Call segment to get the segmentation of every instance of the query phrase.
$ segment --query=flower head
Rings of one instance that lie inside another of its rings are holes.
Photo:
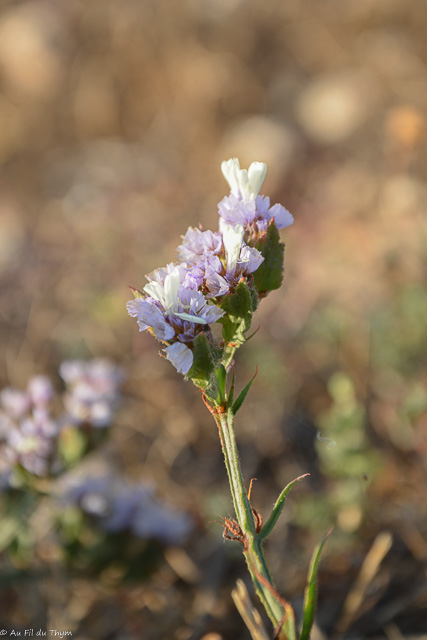
[[[232,158],[227,161],[223,161],[221,165],[222,172],[230,187],[232,195],[246,202],[252,201],[259,193],[267,173],[267,164],[260,162],[253,162],[250,166],[248,170],[241,169],[238,158]]]
[[[60,374],[67,386],[63,399],[68,418],[73,423],[77,425],[85,424],[100,428],[110,425],[119,399],[119,389],[124,377],[123,371],[108,360],[102,359],[96,359],[91,361],[72,360],[63,362],[60,367]]]
[[[293,217],[279,203],[270,208],[270,199],[259,195],[267,170],[266,163],[253,162],[247,170],[241,169],[237,158],[231,158],[221,164],[222,172],[230,187],[230,194],[219,203],[219,231],[213,231],[189,227],[177,249],[178,264],[171,263],[146,275],[148,282],[141,291],[134,290],[135,299],[126,303],[129,314],[136,318],[140,331],[148,330],[163,344],[164,354],[179,372],[190,375],[200,388],[208,384],[216,362],[228,348],[226,364],[230,363],[230,328],[241,326],[238,317],[221,320],[226,313],[225,309],[242,309],[246,326],[256,305],[255,295],[263,295],[280,285],[282,275],[281,260],[283,249],[276,232],[276,239],[265,243],[268,228],[274,231],[273,219],[279,229],[292,223]],[[249,289],[243,297],[246,301],[251,300],[250,307],[245,311],[237,304],[224,302],[228,296],[232,296],[241,282]],[[224,342],[217,344],[209,326],[218,321],[222,321]],[[200,349],[197,364],[192,373],[195,349]],[[276,278],[267,278],[271,264]],[[202,347],[203,338],[197,339],[203,333],[209,343]],[[206,375],[199,376],[200,368],[206,367]],[[265,262],[269,251],[270,261]],[[263,262],[265,266],[258,271]]]
[[[293,224],[293,216],[280,204],[270,205],[270,198],[258,195],[267,173],[267,164],[256,162],[251,164],[248,171],[240,169],[239,163],[236,157],[222,163],[222,172],[230,186],[231,193],[222,199],[218,206],[220,218],[220,228],[225,223],[234,227],[242,225],[253,244],[259,237],[265,234],[269,223],[273,220],[279,230]]]
[[[7,387],[0,392],[0,401],[4,409],[0,413],[0,437],[2,441],[1,448],[3,462],[11,471],[16,465],[20,465],[35,475],[44,476],[48,474],[51,460],[55,452],[55,441],[60,429],[60,423],[52,417],[49,405],[53,397],[53,386],[46,376],[33,376],[29,381],[25,392],[12,387]]]
[[[216,322],[224,315],[224,311],[214,304],[209,304],[209,300],[198,288],[197,274],[202,285],[204,275],[202,267],[181,264],[177,265],[170,264],[165,268],[158,269],[147,276],[149,283],[144,286],[142,295],[127,303],[127,308],[130,315],[136,318],[141,331],[148,329],[154,333],[158,340],[167,344],[165,354],[179,372],[187,374],[193,364],[192,344],[196,336],[211,324]]]

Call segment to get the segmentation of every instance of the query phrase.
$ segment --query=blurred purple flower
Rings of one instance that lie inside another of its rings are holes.
[[[123,371],[108,360],[83,361],[79,360],[63,362],[60,367],[60,374],[67,386],[67,390],[63,397],[64,404],[69,418],[75,424],[89,424],[100,428],[108,426],[111,422],[119,397],[119,387],[124,377]]]
[[[52,383],[47,376],[39,375],[31,378],[28,384],[28,392],[34,406],[39,407],[46,407],[52,400],[54,395],[54,391]]]
[[[178,544],[183,542],[194,527],[188,514],[170,508],[158,502],[154,496],[153,488],[142,484],[129,484],[118,477],[103,475],[82,477],[68,478],[63,489],[62,500],[65,504],[77,507],[97,521],[100,527],[109,532],[116,533],[128,531],[140,538],[147,539],[156,539],[166,544]]]
[[[49,471],[50,462],[55,450],[55,441],[60,428],[58,422],[53,419],[50,413],[49,405],[53,396],[53,388],[49,380],[44,376],[33,376],[28,383],[26,392],[10,387],[3,389],[0,393],[0,401],[4,409],[0,414],[0,437],[3,441],[1,451],[3,466],[8,466],[11,473],[15,465],[21,465],[31,473],[40,476],[45,476]]]
[[[32,403],[30,394],[11,387],[7,387],[0,392],[0,402],[7,414],[13,419],[18,419],[22,417],[30,411]]]
[[[78,425],[87,423],[100,427],[110,424],[118,398],[118,387],[123,378],[122,370],[105,360],[87,361],[67,361],[61,364],[60,372],[68,387],[62,399],[68,415],[53,418],[50,406],[54,398],[54,387],[46,376],[38,375],[29,379],[26,392],[8,386],[0,392],[0,402],[3,408],[0,412],[0,464],[6,473],[2,473],[2,478],[9,477],[16,465],[20,465],[35,475],[45,476],[54,471],[54,463],[58,462],[57,453],[57,438],[67,419]]]
[[[34,409],[33,413],[11,428],[7,436],[4,447],[4,455],[11,465],[20,464],[31,473],[40,476],[44,476],[48,474],[50,461],[54,451],[55,438],[58,433],[58,424],[54,422],[46,411]]]

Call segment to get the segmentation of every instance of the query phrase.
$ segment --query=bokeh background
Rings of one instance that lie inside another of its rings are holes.
[[[245,478],[256,477],[252,502],[265,517],[284,484],[306,471],[312,475],[294,489],[281,522],[265,549],[280,591],[299,608],[311,550],[327,528],[334,525],[321,565],[317,638],[427,638],[427,400],[425,363],[427,340],[427,228],[426,209],[427,9],[423,0],[322,0],[200,0],[13,0],[3,2],[0,15],[0,328],[2,385],[22,387],[35,372],[51,374],[59,388],[58,365],[65,358],[109,357],[127,370],[124,397],[108,450],[109,464],[122,468],[129,478],[153,480],[162,499],[191,512],[197,525],[188,545],[169,550],[150,582],[125,584],[113,571],[94,577],[76,576],[57,565],[38,579],[1,580],[0,624],[33,627],[42,619],[49,628],[70,629],[77,638],[122,639],[227,640],[250,637],[229,596],[238,576],[248,581],[237,544],[222,541],[219,517],[232,510],[216,428],[197,391],[157,355],[158,345],[126,315],[127,285],[143,286],[144,274],[173,260],[175,248],[189,225],[217,229],[217,203],[228,191],[218,166],[222,160],[237,155],[245,168],[254,160],[268,162],[269,172],[262,192],[294,213],[295,225],[282,234],[287,248],[285,285],[262,302],[253,324],[260,330],[238,355],[236,373],[242,386],[259,366],[259,373],[237,423]],[[39,554],[34,562],[48,562],[49,554]],[[362,566],[367,579],[357,582]]]

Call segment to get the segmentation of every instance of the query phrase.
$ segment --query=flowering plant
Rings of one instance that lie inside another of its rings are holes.
[[[296,640],[295,615],[291,605],[278,595],[264,557],[262,545],[273,529],[283,508],[288,492],[299,478],[290,483],[281,493],[267,521],[263,524],[261,516],[251,505],[249,492],[245,487],[239,461],[234,430],[234,418],[246,398],[254,378],[253,377],[236,398],[233,360],[236,350],[246,342],[253,315],[261,299],[282,284],[284,247],[280,240],[278,230],[293,224],[293,216],[280,204],[270,205],[270,199],[259,194],[267,172],[266,163],[253,162],[247,170],[241,169],[237,158],[222,162],[221,169],[230,187],[230,194],[219,203],[219,231],[189,228],[177,250],[177,261],[146,275],[148,282],[141,291],[133,288],[134,299],[127,303],[128,314],[137,319],[140,331],[148,330],[162,343],[162,354],[187,378],[203,391],[203,399],[218,426],[236,517],[223,517],[224,537],[240,543],[256,590],[275,629],[275,637],[281,640]],[[300,640],[308,640],[314,619],[317,564],[326,536],[313,555],[305,596],[302,628],[298,636]],[[222,325],[222,338],[218,341],[211,327],[215,323]],[[231,371],[231,383],[227,381]]]
[[[0,390],[0,513],[2,524],[0,535],[0,553],[6,553],[12,564],[26,569],[32,565],[37,550],[43,549],[48,531],[49,546],[74,570],[100,574],[109,566],[120,561],[124,579],[135,575],[148,577],[156,567],[165,547],[183,542],[193,530],[193,521],[187,513],[170,508],[156,498],[154,487],[142,482],[128,482],[109,466],[101,472],[97,468],[105,453],[100,447],[108,435],[120,398],[120,386],[124,378],[124,370],[105,359],[68,360],[61,363],[59,372],[66,389],[58,394],[48,376],[37,375],[30,378],[25,390],[10,386]]]
[[[58,370],[66,386],[66,391],[60,396],[56,394],[50,379],[42,374],[29,379],[26,391],[10,387],[0,390],[0,486],[20,486],[28,473],[31,485],[38,479],[56,475],[66,467],[76,463],[94,444],[93,432],[107,428],[112,422],[119,399],[119,388],[123,378],[123,371],[107,360],[97,359],[87,362],[78,360],[64,361]]]

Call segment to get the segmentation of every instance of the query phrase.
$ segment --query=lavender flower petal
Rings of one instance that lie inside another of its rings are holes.
[[[138,308],[138,313],[137,320],[141,330],[145,330],[140,327],[152,327],[157,338],[166,341],[171,340],[175,335],[175,329],[167,322],[163,313],[160,308],[144,299],[136,299],[139,303]]]
[[[291,213],[284,207],[280,204],[276,204],[271,207],[269,211],[269,215],[270,219],[274,219],[277,228],[279,229],[287,227],[293,224],[294,219]]]
[[[180,342],[176,342],[165,349],[166,358],[173,364],[179,373],[187,374],[191,367],[193,363],[193,354],[190,348]]]

